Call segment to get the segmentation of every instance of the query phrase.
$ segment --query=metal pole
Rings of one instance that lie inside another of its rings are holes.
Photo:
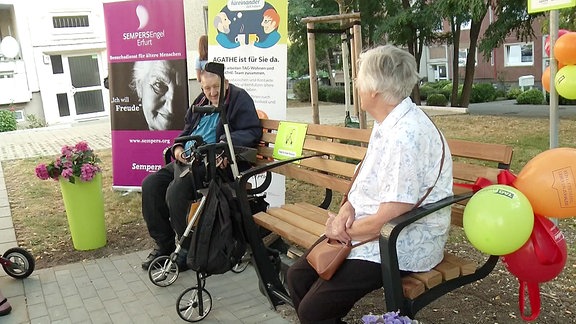
[[[554,54],[554,46],[558,37],[559,21],[559,14],[558,10],[551,10],[550,13],[550,74],[550,149],[558,147],[559,121],[558,96],[555,87],[555,77],[557,73],[557,63]]]
[[[550,13],[550,81],[550,149],[558,147],[559,120],[558,97],[555,87],[555,78],[557,71],[557,62],[554,55],[554,46],[558,37],[559,21],[559,14],[558,10],[551,10]],[[549,219],[556,225],[558,225],[558,219],[554,218]]]

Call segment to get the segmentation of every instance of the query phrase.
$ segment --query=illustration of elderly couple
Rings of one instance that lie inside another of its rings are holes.
[[[265,39],[260,40],[258,34],[248,34],[248,43],[246,43],[246,34],[239,33],[232,42],[228,36],[230,32],[230,26],[231,22],[226,13],[222,11],[214,18],[214,25],[218,32],[216,39],[217,41],[222,47],[230,49],[238,47],[247,44],[252,44],[256,47],[263,48],[268,48],[276,44],[281,37],[277,30],[280,22],[280,16],[274,8],[271,8],[264,11],[262,20],[260,24],[266,37]]]

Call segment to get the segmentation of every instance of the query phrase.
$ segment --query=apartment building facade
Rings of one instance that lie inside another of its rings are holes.
[[[533,26],[535,34],[534,38],[528,41],[521,41],[517,39],[514,32],[506,38],[502,46],[493,49],[490,58],[486,58],[478,49],[475,54],[476,60],[474,82],[481,82],[492,83],[496,85],[518,86],[519,78],[525,79],[532,75],[535,87],[541,87],[541,77],[544,70],[548,65],[549,59],[543,48],[546,36],[542,32],[543,19],[538,19]],[[463,80],[465,72],[465,65],[470,43],[470,24],[463,24],[461,34],[458,55],[459,68],[454,72],[451,64],[454,55],[453,47],[448,45],[442,45],[428,46],[425,54],[427,75],[428,81],[443,80],[452,80],[457,77]],[[481,26],[480,38],[488,27],[495,20],[493,10],[490,8]],[[443,27],[444,32],[449,30],[449,26],[446,22]]]
[[[26,115],[33,115],[51,125],[101,117],[109,115],[110,100],[108,90],[104,87],[103,80],[108,74],[108,68],[103,3],[110,1],[72,0],[47,1],[39,0],[0,0],[0,40],[8,36],[15,38],[20,47],[17,57],[6,57],[0,53],[0,109],[12,109],[20,122],[25,122]],[[197,51],[198,38],[207,32],[207,0],[184,0],[188,67],[189,91],[195,95],[200,91],[193,66]]]

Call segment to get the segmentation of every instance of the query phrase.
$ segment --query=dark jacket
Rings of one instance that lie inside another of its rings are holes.
[[[228,90],[224,97],[226,109],[228,125],[231,135],[232,141],[235,146],[239,146],[256,147],[260,140],[262,135],[262,128],[253,100],[245,90],[230,83]],[[180,136],[190,135],[197,126],[203,114],[201,113],[192,113],[192,109],[188,109],[185,118],[185,126]],[[216,132],[216,138],[226,142],[222,120],[219,120]],[[210,103],[202,92],[194,101],[192,105],[207,105]]]

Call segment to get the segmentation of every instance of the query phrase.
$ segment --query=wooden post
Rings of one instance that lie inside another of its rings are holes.
[[[356,79],[358,66],[357,65],[357,61],[359,56],[362,51],[362,45],[361,26],[357,25],[352,26],[354,38],[353,51],[352,59],[353,67],[352,71],[354,80]],[[353,95],[354,101],[354,106],[355,112],[359,118],[360,129],[367,129],[367,120],[365,111],[360,111],[360,99],[356,87],[354,87]]]
[[[315,40],[315,36],[313,32],[309,32],[314,28],[314,22],[308,22],[307,24],[308,34],[307,32],[308,50],[309,67],[310,87],[310,97],[313,115],[313,124],[320,124],[319,112],[318,101],[318,87],[317,83],[316,62]]]

